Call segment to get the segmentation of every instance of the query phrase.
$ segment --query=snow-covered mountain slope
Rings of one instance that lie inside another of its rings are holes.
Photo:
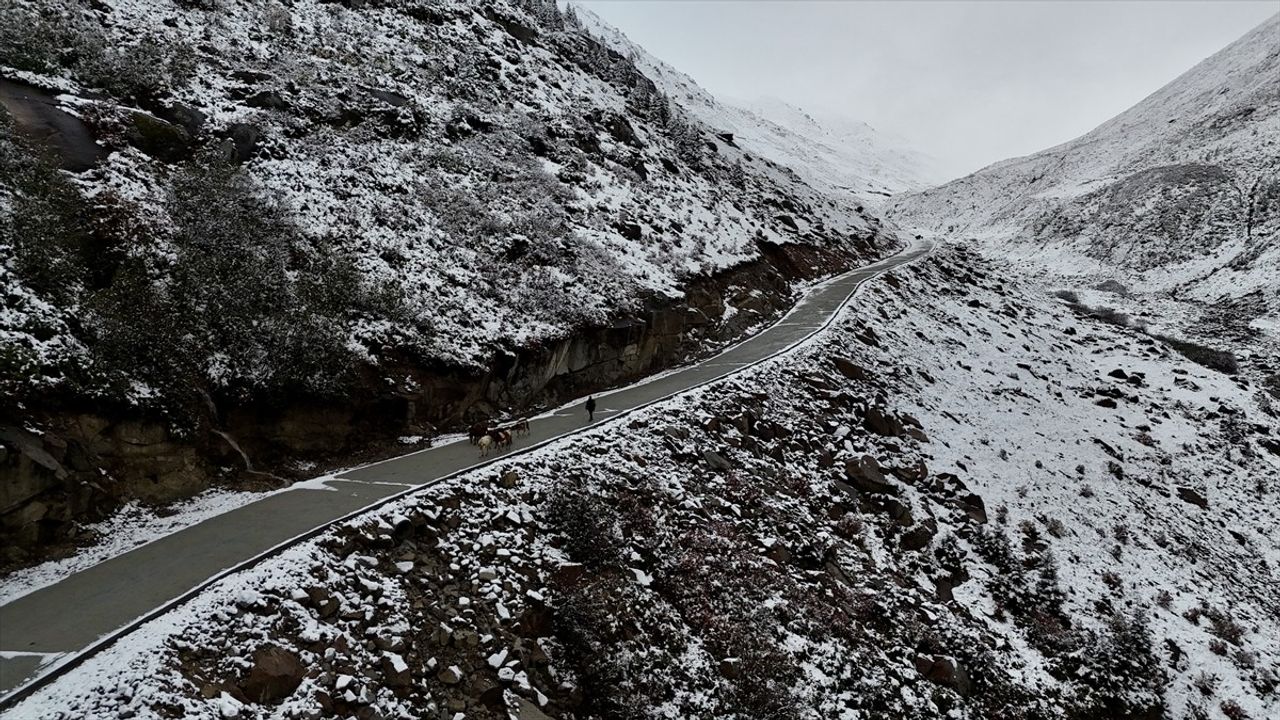
[[[947,177],[939,161],[910,147],[909,141],[876,129],[866,123],[829,112],[802,109],[775,98],[758,98],[751,100],[729,100],[730,104],[747,111],[764,122],[758,129],[740,121],[746,142],[760,147],[759,152],[778,162],[794,166],[802,177],[826,187],[854,192],[876,201],[883,196],[925,188],[938,184]]]
[[[0,564],[22,549],[64,538],[84,516],[137,496],[157,503],[196,493],[217,479],[265,473],[275,483],[309,462],[338,462],[374,448],[397,453],[396,440],[543,404],[656,372],[739,336],[788,305],[800,284],[893,251],[902,245],[855,197],[835,197],[784,167],[722,139],[658,88],[632,61],[597,41],[552,0],[362,2],[218,0],[1,0],[0,5],[0,431],[15,431],[0,455],[0,534],[6,537]]]
[[[738,100],[716,97],[698,85],[692,78],[653,56],[589,10],[574,5],[574,10],[587,28],[615,50],[631,58],[662,91],[716,131],[732,134],[736,145],[791,169],[806,181],[837,195],[852,193],[872,201],[896,193],[928,187],[946,178],[936,160],[909,147],[905,140],[880,132],[863,122],[832,114],[807,111],[773,98]]]
[[[19,278],[13,317],[4,315],[17,361],[39,376],[45,360],[84,366],[95,358],[48,357],[84,349],[60,345],[43,355],[40,348],[76,325],[74,302],[103,309],[92,297],[115,277],[113,265],[86,282],[74,261],[82,237],[107,246],[107,261],[123,252],[158,280],[190,255],[184,239],[245,218],[184,216],[171,198],[185,198],[209,213],[234,208],[207,183],[230,183],[250,215],[271,217],[291,274],[320,246],[345,260],[356,285],[341,292],[395,297],[394,314],[335,298],[332,345],[359,360],[391,347],[410,347],[436,361],[481,368],[502,348],[529,346],[638,309],[645,298],[679,296],[685,282],[761,256],[757,243],[845,246],[872,231],[870,220],[824,196],[782,169],[716,139],[678,106],[659,97],[641,69],[601,46],[548,2],[275,3],[134,0],[31,2],[6,3],[1,63],[7,76],[60,92],[62,109],[83,119],[107,152],[103,162],[76,177],[73,188],[93,201],[66,216],[92,215],[66,244],[65,278]],[[197,371],[218,383],[257,382],[269,370],[271,351],[245,357],[235,347],[228,358],[201,358]],[[52,242],[16,219],[3,272],[30,270]],[[242,163],[219,175],[189,170],[209,160],[201,147],[214,148]],[[10,187],[7,172],[5,192],[27,207],[51,195],[37,188]],[[40,314],[59,288],[70,295],[51,304],[69,314],[63,325]],[[105,214],[129,225],[124,237],[100,238]],[[22,106],[6,102],[18,124],[14,143],[22,143]],[[106,332],[112,324],[91,318],[87,329]]]
[[[570,439],[456,478],[363,516],[237,575],[154,622],[14,708],[15,717],[411,717],[636,719],[913,720],[1264,719],[1280,711],[1280,610],[1274,590],[1280,558],[1280,428],[1271,399],[1123,330],[1085,318],[973,253],[951,250],[874,282],[831,331],[792,354]]]
[[[1042,258],[1066,272],[1126,275],[1138,288],[1175,289],[1203,300],[1260,292],[1274,304],[1280,292],[1280,89],[1280,13],[1126,111],[1080,138],[1029,156],[1007,160],[939,187],[893,199],[888,210],[902,225],[945,234],[993,237],[1013,250]]]

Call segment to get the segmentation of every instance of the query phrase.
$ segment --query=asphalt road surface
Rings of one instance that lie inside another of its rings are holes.
[[[401,493],[481,463],[477,450],[464,439],[340,473],[338,479],[280,492],[160,538],[0,606],[0,695],[7,695],[57,668],[62,659],[73,656],[224,572],[298,536]],[[792,346],[829,322],[863,281],[927,254],[933,247],[919,240],[901,254],[839,276],[813,289],[780,322],[702,362],[617,390],[597,395],[596,423],[605,422],[617,414],[687,390],[756,363]],[[500,458],[587,426],[585,399],[530,420],[531,434],[516,440],[511,450],[489,456]]]

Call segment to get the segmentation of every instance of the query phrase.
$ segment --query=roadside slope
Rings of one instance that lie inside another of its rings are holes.
[[[91,661],[15,710],[31,717],[72,713],[260,717],[337,714],[417,715],[444,710],[482,719],[521,716],[736,718],[1224,717],[1273,716],[1280,643],[1274,632],[1275,502],[1280,463],[1267,445],[1280,433],[1272,400],[1109,326],[1095,323],[1001,275],[1002,267],[954,249],[877,281],[835,328],[798,352],[574,438],[463,476],[361,518],[215,587]]]

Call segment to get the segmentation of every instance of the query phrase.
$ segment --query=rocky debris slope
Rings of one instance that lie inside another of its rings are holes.
[[[1280,287],[1275,270],[1280,265],[1280,17],[1280,13],[1121,114],[1080,138],[1029,156],[1002,161],[969,176],[932,189],[895,198],[888,212],[906,227],[986,238],[1070,275],[1122,281],[1142,291],[1171,291],[1209,304],[1260,292],[1271,313],[1280,313]]]
[[[231,579],[139,632],[15,709],[24,716],[129,714],[140,717],[551,717],[910,718],[1269,717],[1276,708],[1278,645],[1275,598],[1277,457],[1274,407],[1252,389],[1193,367],[1165,348],[1074,315],[1064,305],[997,278],[998,268],[956,249],[876,281],[837,327],[796,353],[537,451],[491,465],[364,516]]]
[[[191,494],[228,475],[272,482],[380,443],[635,378],[739,335],[787,307],[802,283],[891,251],[900,245],[871,214],[804,183],[796,175],[717,136],[663,92],[632,61],[599,42],[552,1],[374,3],[123,0],[7,0],[0,9],[0,308],[0,523],[9,550],[65,539],[78,521],[129,498],[163,501]]]

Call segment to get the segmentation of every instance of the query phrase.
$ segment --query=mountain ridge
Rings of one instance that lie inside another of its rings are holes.
[[[1274,279],[1259,271],[1280,259],[1271,241],[1280,226],[1280,64],[1280,17],[1279,13],[1126,110],[1079,137],[1030,155],[1007,159],[939,187],[895,197],[885,208],[901,224],[939,233],[967,233],[1013,243],[1016,252],[1032,258],[1039,249],[1051,249],[1063,266],[1079,258],[1090,273],[1104,275],[1113,267],[1143,288],[1165,291],[1177,289],[1203,301],[1261,290],[1273,308],[1279,290]]]

